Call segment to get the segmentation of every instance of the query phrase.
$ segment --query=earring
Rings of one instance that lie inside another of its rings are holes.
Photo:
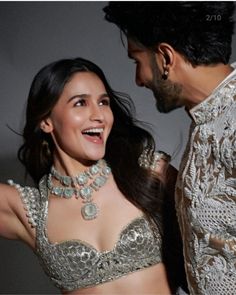
[[[169,73],[170,72],[166,69],[164,69],[164,73],[162,74],[162,78],[163,80],[167,80]]]
[[[42,143],[42,149],[45,153],[47,156],[51,156],[51,153],[48,142],[45,140],[43,140]]]

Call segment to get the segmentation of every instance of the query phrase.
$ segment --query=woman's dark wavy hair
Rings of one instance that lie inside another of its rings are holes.
[[[50,64],[41,69],[35,77],[33,81],[30,89],[26,111],[26,123],[23,132],[24,143],[20,148],[18,152],[18,157],[25,167],[28,173],[37,184],[42,176],[49,173],[53,160],[54,144],[50,135],[43,132],[40,128],[40,122],[48,116],[57,102],[63,90],[65,85],[72,77],[75,73],[82,72],[90,72],[94,73],[101,79],[110,98],[111,107],[114,117],[114,123],[107,142],[105,158],[111,167],[116,182],[119,188],[125,197],[151,217],[157,214],[161,209],[161,195],[162,189],[159,181],[147,170],[138,166],[138,158],[145,148],[155,149],[155,143],[153,138],[150,133],[140,126],[137,121],[133,118],[134,106],[130,98],[126,95],[113,91],[109,85],[101,69],[93,63],[87,60],[80,58],[60,60]]]
[[[155,49],[158,44],[165,42],[169,44],[177,51],[181,54],[194,66],[221,63],[228,64],[231,53],[231,45],[234,28],[233,14],[235,6],[233,2],[210,1],[208,2],[203,1],[189,2],[182,1],[168,2],[157,1],[152,2],[140,1],[125,2],[114,1],[104,8],[105,15],[105,19],[117,25],[126,36],[148,48]]]

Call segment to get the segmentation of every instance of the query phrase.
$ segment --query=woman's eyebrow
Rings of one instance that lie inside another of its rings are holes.
[[[78,98],[87,98],[91,96],[89,94],[85,94],[81,93],[83,94],[78,94],[74,95],[68,99],[68,103],[72,101],[73,99]]]
[[[107,98],[105,97],[109,98],[109,95],[106,93],[104,93],[100,95],[100,98]]]
[[[85,99],[91,97],[91,95],[89,94],[81,93],[83,94],[78,94],[74,95],[68,99],[68,103],[72,101],[72,100],[77,98],[81,98]],[[99,95],[99,98],[109,98],[109,95],[106,93],[101,93],[103,94]]]

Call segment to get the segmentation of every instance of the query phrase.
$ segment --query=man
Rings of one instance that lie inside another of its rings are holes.
[[[138,86],[144,86],[152,90],[156,100],[157,109],[161,112],[169,112],[177,108],[184,106],[192,119],[189,140],[180,167],[176,189],[176,207],[182,236],[185,261],[185,266],[189,288],[191,294],[218,295],[236,293],[236,70],[228,64],[231,53],[231,44],[234,24],[233,20],[234,2],[110,2],[104,10],[108,21],[115,23],[128,38],[128,56],[136,62],[136,82]]]

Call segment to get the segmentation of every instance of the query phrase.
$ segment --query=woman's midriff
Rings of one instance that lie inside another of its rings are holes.
[[[116,280],[99,285],[94,287],[88,288],[84,288],[80,290],[76,290],[71,292],[62,292],[63,294],[78,295],[159,295],[170,295],[171,291],[167,281],[167,278],[165,269],[164,264],[160,263],[156,265],[139,271],[129,274]]]

